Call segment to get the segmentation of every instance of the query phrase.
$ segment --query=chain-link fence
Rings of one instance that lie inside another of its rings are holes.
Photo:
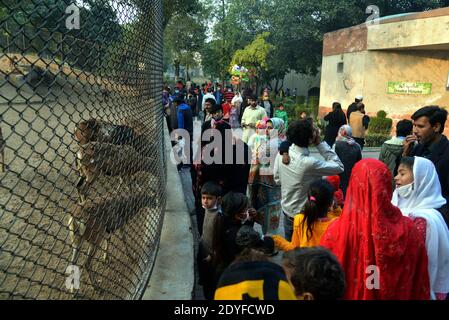
[[[141,297],[152,270],[160,235],[166,198],[165,191],[166,181],[161,97],[162,77],[162,0],[0,0],[0,299],[133,299]]]

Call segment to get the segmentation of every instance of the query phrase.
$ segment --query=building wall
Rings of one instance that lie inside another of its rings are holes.
[[[378,110],[385,110],[395,122],[404,118],[408,118],[418,109],[427,105],[438,105],[449,109],[449,8],[445,8],[428,12],[415,14],[393,19],[386,19],[377,26],[367,28],[363,25],[336,31],[326,35],[324,41],[320,105],[320,116],[329,112],[333,102],[337,101],[341,103],[344,109],[354,101],[354,97],[359,94],[363,95],[368,115],[375,116]],[[428,95],[387,94],[387,86],[389,81],[394,82],[417,82],[432,83],[432,93]],[[343,72],[338,74],[337,69],[339,61],[344,63]],[[449,134],[449,121],[445,132]]]
[[[297,96],[303,96],[308,97],[308,91],[312,88],[316,87],[320,87],[320,83],[321,73],[319,69],[316,76],[311,76],[302,74],[292,71],[284,77],[284,83],[283,87],[284,91],[289,88],[292,95],[293,91],[297,87]],[[275,85],[275,81],[272,81],[271,85],[274,89]]]
[[[365,71],[365,61],[368,54],[365,50],[365,52],[358,52],[339,55],[327,56],[323,57],[321,84],[320,101],[320,106],[330,108],[333,102],[340,102],[344,109],[354,101],[355,96],[360,94],[364,95]],[[341,61],[344,65],[342,74],[337,72],[338,65]]]
[[[366,74],[364,92],[366,97],[366,104],[369,109],[375,111],[384,110],[391,114],[407,114],[426,105],[437,105],[449,107],[449,92],[447,88],[447,84],[449,71],[449,52],[417,51],[394,52],[374,51],[369,51],[365,66],[365,70]],[[419,82],[432,83],[432,94],[426,95],[387,94],[387,84],[389,81],[412,82]]]
[[[446,12],[447,15],[442,16],[387,23],[377,26],[370,27],[368,32],[367,45],[367,50],[392,49],[408,48],[428,46],[449,45],[449,8],[443,8],[440,12]]]
[[[371,116],[375,116],[378,110],[385,110],[389,117],[393,119],[395,123],[401,119],[408,118],[418,109],[427,105],[438,105],[449,109],[449,91],[448,87],[449,67],[449,51],[419,51],[369,51],[324,57],[322,66],[323,76],[321,81],[320,114],[322,116],[330,111],[333,101],[339,101],[344,109],[354,101],[354,97],[359,94],[363,95],[367,111]],[[432,83],[432,93],[428,95],[387,94],[387,86],[389,81],[398,82],[419,82]],[[337,66],[339,62],[344,62],[344,70],[342,74],[337,73]]]

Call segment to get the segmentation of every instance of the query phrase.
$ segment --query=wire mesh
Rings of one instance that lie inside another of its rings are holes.
[[[166,181],[161,97],[162,73],[162,0],[0,0],[0,299],[135,299],[141,297],[153,267],[162,225]]]

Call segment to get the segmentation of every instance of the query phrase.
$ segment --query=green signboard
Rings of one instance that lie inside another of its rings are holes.
[[[388,82],[388,86],[387,91],[388,94],[397,94],[418,95],[430,95],[432,92],[432,83],[409,82]]]

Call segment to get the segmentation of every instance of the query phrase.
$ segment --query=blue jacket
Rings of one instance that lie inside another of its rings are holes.
[[[191,107],[186,104],[187,103],[183,103],[178,106],[177,116],[178,122],[178,129],[184,129],[188,131],[192,136],[193,132],[193,119]]]
[[[214,92],[214,95],[216,99],[216,103],[220,105],[222,104],[223,96],[222,92],[217,90],[218,91]]]

